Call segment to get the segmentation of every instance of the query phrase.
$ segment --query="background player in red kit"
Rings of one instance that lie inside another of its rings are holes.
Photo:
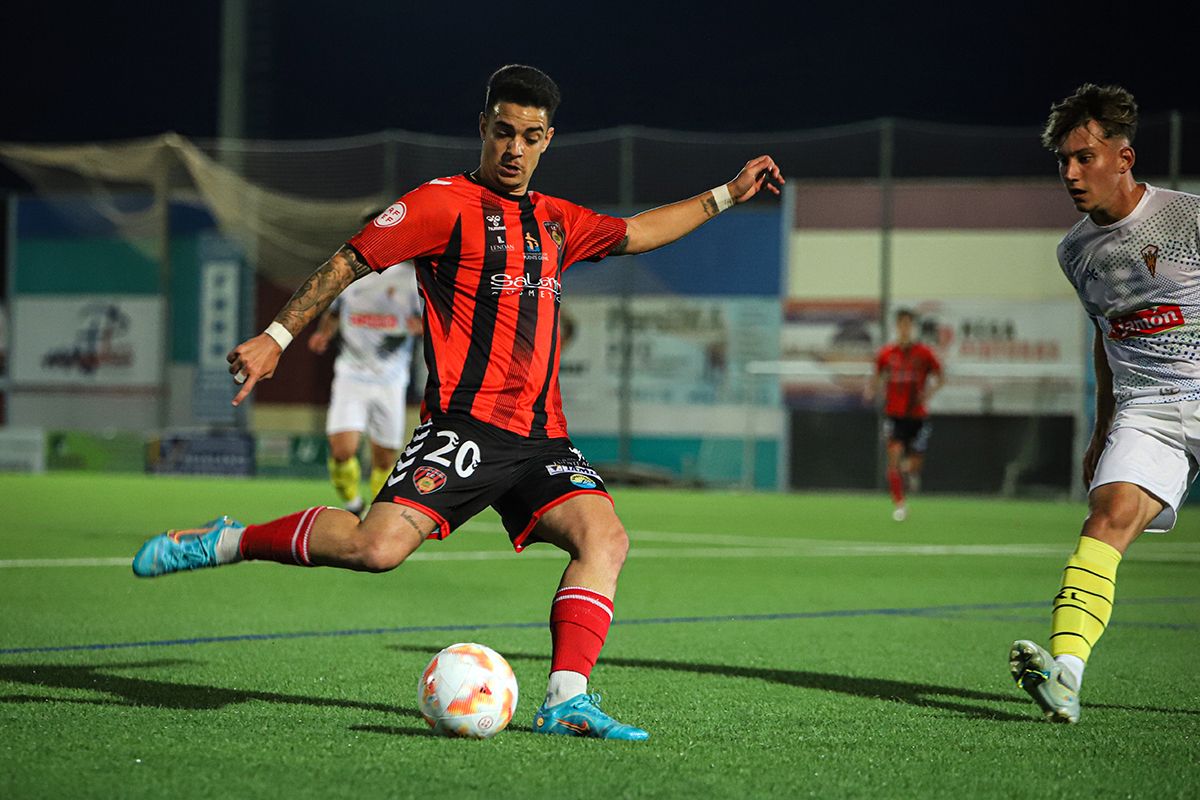
[[[887,477],[894,504],[893,519],[903,521],[907,515],[905,500],[905,480],[914,488],[918,485],[931,427],[927,419],[926,403],[943,383],[941,364],[931,349],[913,338],[914,313],[902,308],[895,315],[897,339],[881,348],[876,356],[874,377],[865,390],[865,398],[871,402],[886,381],[884,413],[887,444]]]
[[[425,306],[425,356],[429,370],[422,423],[363,520],[340,509],[314,507],[265,524],[245,526],[223,517],[199,529],[166,532],[146,542],[133,560],[134,573],[144,577],[253,559],[381,572],[398,567],[427,537],[442,538],[489,504],[499,512],[516,550],[541,540],[565,550],[571,556],[551,606],[552,664],[545,702],[534,714],[536,732],[635,740],[648,738],[646,731],[616,721],[598,709],[598,696],[586,694],[587,680],[611,625],[616,584],[629,543],[601,478],[568,439],[558,383],[560,278],[572,262],[653,250],[678,239],[726,209],[784,181],[772,158],[763,155],[748,162],[733,181],[687,199],[624,219],[599,214],[566,201],[528,190],[529,182],[555,132],[551,124],[560,96],[551,78],[528,66],[510,65],[492,74],[479,124],[483,152],[474,172],[435,179],[409,192],[355,236],[307,279],[264,332],[229,353],[230,371],[243,384],[233,403],[240,404],[258,381],[272,377],[283,348],[353,280],[409,259],[415,260]]]

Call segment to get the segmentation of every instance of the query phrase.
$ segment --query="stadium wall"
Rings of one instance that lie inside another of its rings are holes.
[[[909,296],[1032,299],[1072,299],[1075,295],[1059,270],[1055,256],[1056,243],[1079,218],[1056,181],[920,182],[897,183],[893,193],[892,284],[895,293]],[[879,298],[883,198],[878,182],[798,184],[789,256],[788,296],[792,298]]]
[[[861,398],[875,350],[890,336],[892,310],[903,305],[914,308],[923,317],[922,337],[940,352],[947,369],[947,386],[929,405],[935,432],[926,477],[926,488],[963,491],[1015,491],[1022,485],[1055,492],[1069,492],[1087,358],[1086,319],[1055,260],[1056,242],[1080,219],[1055,179],[966,181],[908,180],[895,182],[888,195],[879,181],[804,182],[797,187],[789,246],[784,359],[812,359],[815,373],[830,363],[838,367],[836,376],[808,375],[783,379],[783,392],[792,411],[789,485],[796,488],[875,487],[879,484],[879,413]],[[981,464],[979,453],[987,453],[994,463]],[[881,275],[886,253],[889,275]]]
[[[206,212],[187,205],[170,206],[170,248],[171,274],[169,297],[164,291],[159,263],[160,241],[149,231],[134,239],[124,234],[90,198],[69,196],[45,200],[25,197],[13,205],[15,238],[10,253],[10,302],[14,317],[13,360],[8,398],[8,417],[12,425],[85,430],[153,430],[162,424],[161,396],[164,384],[177,385],[173,399],[184,399],[187,393],[178,390],[177,380],[190,387],[190,374],[197,360],[198,281],[201,237],[212,234],[215,226]],[[134,213],[154,202],[149,196],[129,195],[109,199],[119,212]],[[114,349],[109,358],[92,359],[97,338]],[[163,340],[171,342],[165,359],[160,350]],[[171,413],[191,414],[186,405]]]

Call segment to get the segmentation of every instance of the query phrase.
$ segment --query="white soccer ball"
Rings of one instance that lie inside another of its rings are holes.
[[[504,729],[512,719],[518,700],[518,688],[514,673],[505,659],[492,649],[476,643],[458,643],[444,649],[434,656],[424,671],[418,687],[418,702],[421,713],[434,732],[446,736],[477,738],[489,738]]]

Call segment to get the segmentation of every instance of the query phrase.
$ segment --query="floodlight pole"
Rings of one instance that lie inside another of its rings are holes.
[[[633,461],[632,453],[633,357],[634,340],[633,321],[633,296],[636,273],[634,259],[630,257],[625,259],[619,299],[619,318],[621,322],[618,386],[618,463],[625,468],[630,467]],[[620,131],[619,213],[626,217],[632,215],[634,202],[634,149],[636,130],[633,126],[624,126]]]
[[[217,160],[234,176],[244,176],[245,150],[234,146],[247,138],[247,86],[250,77],[248,64],[251,47],[251,30],[250,21],[254,0],[222,0]],[[247,331],[253,328],[255,320],[255,293],[254,268],[257,246],[257,236],[247,236],[243,243],[244,273],[241,278],[238,317],[239,328]],[[234,418],[234,426],[240,429],[249,427],[249,412],[253,407],[253,395],[239,409]],[[263,24],[258,24],[255,45],[262,45],[265,34]],[[259,22],[270,11],[259,1],[258,10]],[[262,99],[260,92],[255,94],[255,99]]]
[[[1168,185],[1173,190],[1179,190],[1182,165],[1182,113],[1177,110],[1172,110],[1169,114]]]
[[[888,341],[893,289],[892,284],[892,235],[894,224],[894,167],[895,145],[895,118],[880,119],[879,165],[880,199],[879,309],[879,326],[882,345]],[[877,466],[877,488],[884,487],[887,463],[886,440],[881,423],[878,429]],[[882,422],[883,407],[879,407],[879,421]]]
[[[239,140],[245,138],[245,99],[247,44],[247,23],[250,0],[222,0],[221,57],[218,133],[221,141]],[[227,154],[222,146],[221,151],[222,161],[226,160]]]
[[[170,170],[174,153],[171,146],[173,135],[169,135],[160,145],[154,188],[154,206],[158,224],[159,263],[158,290],[163,300],[161,321],[163,326],[161,345],[163,349],[160,359],[160,374],[158,413],[158,422],[160,433],[170,426],[170,412],[172,404],[171,389],[175,382],[171,373],[173,365],[174,317],[172,310],[173,292],[170,219]]]
[[[392,204],[400,195],[397,178],[398,164],[398,145],[396,132],[391,129],[383,131],[383,169],[384,173],[383,188],[383,204]]]

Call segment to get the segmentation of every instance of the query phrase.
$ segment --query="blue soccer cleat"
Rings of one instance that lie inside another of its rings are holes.
[[[1040,708],[1045,718],[1051,722],[1073,724],[1079,721],[1081,710],[1078,688],[1069,684],[1069,678],[1050,653],[1032,641],[1020,639],[1011,645],[1009,660],[1011,674],[1018,687],[1026,691]]]
[[[535,713],[533,729],[536,733],[635,741],[641,741],[649,738],[649,733],[633,726],[620,723],[599,709],[600,694],[579,694],[568,700],[553,706],[542,705]]]
[[[221,533],[227,528],[238,530],[245,528],[242,524],[223,515],[198,528],[181,530],[170,530],[156,536],[145,542],[133,558],[132,567],[134,574],[140,577],[153,577],[174,572],[210,567],[219,565],[216,549]]]

